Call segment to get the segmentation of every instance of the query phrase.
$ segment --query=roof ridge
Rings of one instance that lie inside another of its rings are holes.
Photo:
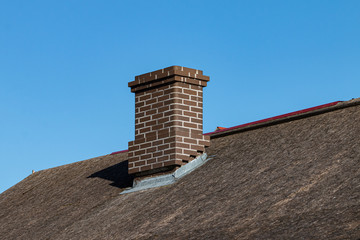
[[[357,99],[352,99],[348,101],[337,101],[308,108],[288,113],[279,115],[272,117],[259,120],[231,127],[203,134],[206,135],[210,135],[211,138],[215,138],[239,132],[272,125],[290,121],[324,113],[348,107],[354,106],[360,104],[360,98],[355,98]]]

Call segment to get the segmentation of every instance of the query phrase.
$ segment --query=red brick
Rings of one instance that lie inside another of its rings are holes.
[[[145,165],[146,162],[143,160],[142,161],[138,161],[134,163],[136,167]]]
[[[147,140],[150,138],[156,137],[157,133],[156,135],[156,132],[149,132],[145,134],[146,141]]]
[[[128,149],[130,152],[133,151],[140,149],[139,148],[138,144],[137,146],[130,146]]]
[[[152,154],[146,154],[139,157],[141,158],[139,159],[143,160],[150,159],[152,156]]]
[[[149,105],[157,102],[157,98],[153,98],[148,100],[144,103],[147,105]]]
[[[145,142],[145,139],[143,138],[139,138],[135,140],[134,143],[136,144],[140,144]]]
[[[197,155],[197,151],[195,150],[190,150],[184,149],[184,154],[186,154],[192,156],[190,155],[196,156]]]
[[[191,118],[191,122],[195,123],[202,124],[203,121],[201,120],[203,119]]]
[[[191,129],[191,133],[193,134],[197,134],[201,135],[201,139],[202,137],[202,131],[197,129]]]
[[[151,117],[149,116],[145,117],[140,118],[140,123],[141,123],[151,120]]]
[[[202,145],[206,146],[210,146],[210,142],[208,141],[199,140],[199,144]]]
[[[159,102],[157,103],[156,103],[150,106],[153,108],[153,109],[162,107],[163,105],[164,107],[164,102]]]
[[[143,154],[145,154],[145,150],[143,149],[139,149],[141,150],[138,150],[134,152],[135,154],[135,156],[139,156]]]
[[[180,165],[182,164],[178,164],[180,163],[174,160],[170,160],[172,161],[167,161],[162,164],[165,166]]]
[[[190,135],[190,133],[188,132],[178,131],[180,132],[176,132],[176,135],[184,137],[189,137]]]
[[[151,109],[151,106],[145,106],[140,108],[140,112],[144,112]]]
[[[188,83],[196,85],[201,85],[201,82],[199,80],[189,79],[191,78],[187,78],[186,77],[185,82]]]
[[[197,124],[190,123],[184,122],[184,127],[195,128],[197,128]]]
[[[160,130],[156,133],[158,133],[158,135],[166,134],[164,133],[169,133],[169,129],[163,129],[161,130]]]
[[[171,138],[164,139],[164,143],[171,143],[177,141],[181,141],[181,137],[169,137]]]
[[[186,111],[184,111],[184,115],[192,117],[197,117],[197,114],[195,113],[190,112]]]
[[[197,96],[192,96],[189,98],[193,101],[195,101],[202,102],[202,98]]]
[[[140,160],[140,157],[139,156],[135,156],[128,159],[129,162],[134,162]]]
[[[204,145],[191,145],[191,149],[198,151],[204,152],[205,150],[205,149]]]
[[[151,147],[151,143],[150,143],[147,142],[138,146],[142,149],[143,149]]]
[[[160,124],[152,126],[152,128],[150,129],[154,130],[152,131],[161,129],[165,126],[163,124]]]
[[[164,95],[158,98],[158,102],[163,102],[171,97],[169,96],[171,95]]]
[[[136,119],[140,118],[146,115],[145,114],[144,112],[139,112],[141,113],[136,113],[135,116]]]
[[[202,87],[200,86],[194,85],[190,85],[190,88],[194,90],[202,90]]]
[[[170,110],[166,112],[165,111],[164,116],[176,115],[175,114],[181,115],[182,113],[182,111],[180,110]]]
[[[164,140],[159,140],[152,142],[152,146],[155,146],[163,144]]]
[[[158,150],[157,149],[156,147],[153,147],[146,149],[146,153],[152,153]]]
[[[197,140],[189,138],[184,138],[184,142],[187,143],[193,144],[197,144]]]
[[[164,102],[164,105],[169,105],[179,103],[177,104],[181,104],[184,102],[182,101],[184,100],[180,99],[174,98],[176,99],[170,99]]]
[[[145,115],[146,113],[146,117],[147,116],[151,115],[156,114],[158,110],[156,109],[151,109],[153,110],[146,111]]]
[[[137,124],[135,125],[135,129],[139,129],[145,127],[145,124],[143,123],[139,123],[141,124]]]
[[[154,115],[153,114],[152,119],[156,120],[162,118],[164,115],[164,113],[159,113]]]
[[[202,113],[202,108],[195,107],[191,107],[191,111],[194,112]]]
[[[176,152],[176,148],[171,148],[173,149],[168,149],[164,151],[165,156],[166,155],[175,154]],[[182,151],[179,152],[182,153]],[[181,150],[180,148],[179,150]]]
[[[170,120],[173,121],[174,120],[189,121],[190,119],[190,118],[185,116],[173,115],[175,116],[170,116]]]
[[[145,171],[153,169],[152,168],[152,166],[151,165],[148,165],[140,167],[140,171]]]
[[[188,99],[186,100],[190,99],[190,96],[187,94],[178,94],[178,97],[184,99]]]
[[[151,164],[156,163],[156,159],[154,158],[147,160],[146,163],[147,165]]]
[[[179,87],[174,88],[171,89],[173,93],[182,93],[182,89],[181,88],[177,88],[182,86],[178,86]]]
[[[160,112],[158,113],[168,111],[170,108],[170,106],[163,106],[165,107],[158,108],[158,112]],[[170,105],[173,106],[175,105]]]
[[[158,157],[163,155],[163,151],[160,151],[153,153],[153,157]]]
[[[183,93],[191,95],[197,95],[197,92],[196,91],[187,89],[183,89]]]
[[[175,108],[175,109],[179,109],[189,111],[190,107],[185,105],[171,105],[176,107]]]
[[[150,131],[152,129],[149,127],[144,128],[140,129],[140,133],[145,133]]]
[[[187,155],[181,154],[176,154],[176,158],[181,158],[179,159],[190,161],[194,159],[194,158],[191,157]]]
[[[144,101],[140,101],[136,103],[135,102],[135,107],[138,108],[139,108],[145,105],[145,102]]]
[[[197,102],[196,101],[184,100],[184,104],[191,106],[197,106]]]
[[[148,141],[153,141],[157,139],[156,135],[151,135],[145,139]]]
[[[169,117],[163,117],[165,118],[158,119],[157,122],[159,124],[167,122],[170,120]]]
[[[183,125],[183,121],[171,121],[169,122],[165,124],[164,123],[164,127],[178,126],[182,126]]]
[[[153,169],[154,169],[158,168],[163,167],[163,163],[161,162],[159,163],[152,164]]]
[[[139,172],[140,170],[140,168],[129,168],[128,172],[129,174],[133,174]]]
[[[161,162],[165,161],[169,159],[169,156],[167,155],[161,157],[160,158],[159,156],[158,161]]]
[[[150,94],[140,97],[140,99],[138,100],[143,101],[149,99],[150,99],[151,95]]]
[[[169,144],[163,144],[165,145],[161,145],[156,148],[159,150],[163,150],[169,148]]]
[[[145,123],[145,126],[149,127],[147,126],[152,126],[156,124],[157,121],[155,120],[151,120],[153,121],[149,121]]]
[[[178,143],[178,141],[175,145],[176,147],[181,148],[189,149],[190,147],[190,145],[188,144],[182,143]]]

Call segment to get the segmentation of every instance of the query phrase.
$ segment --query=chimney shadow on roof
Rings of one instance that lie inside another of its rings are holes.
[[[124,161],[109,167],[101,170],[90,175],[88,178],[100,178],[108,180],[113,182],[110,185],[115,187],[122,188],[132,187],[133,180],[134,178],[133,176],[128,174],[128,160]]]

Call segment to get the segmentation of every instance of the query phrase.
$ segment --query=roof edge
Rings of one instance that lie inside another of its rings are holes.
[[[244,124],[212,132],[206,133],[203,135],[210,135],[211,139],[233,134],[246,131],[278,124],[291,121],[313,116],[353,106],[360,105],[360,98],[356,98],[348,101],[337,101],[317,106],[301,110],[264,119]]]

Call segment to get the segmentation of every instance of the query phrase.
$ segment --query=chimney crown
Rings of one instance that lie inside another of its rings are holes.
[[[153,88],[160,85],[166,84],[177,81],[179,82],[183,82],[195,85],[199,85],[203,87],[206,87],[209,80],[208,76],[203,75],[203,71],[184,67],[178,66],[173,66],[166,68],[162,69],[152,72],[136,76],[134,81],[128,83],[128,85],[131,89],[132,92],[136,92],[143,91],[150,88]]]

